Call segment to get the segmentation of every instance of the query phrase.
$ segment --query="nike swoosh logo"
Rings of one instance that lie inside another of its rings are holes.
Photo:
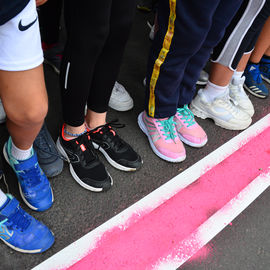
[[[20,20],[18,27],[20,31],[24,31],[31,27],[37,20],[37,16],[36,19],[32,22],[27,25],[22,25],[22,20]]]

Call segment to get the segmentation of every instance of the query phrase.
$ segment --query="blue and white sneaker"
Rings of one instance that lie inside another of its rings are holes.
[[[22,197],[27,206],[34,210],[39,211],[44,211],[51,207],[54,199],[51,187],[49,181],[40,167],[38,163],[37,156],[33,149],[31,157],[26,160],[16,160],[11,154],[11,136],[4,146],[3,153],[6,160],[13,169],[17,176],[18,180],[20,193]]]
[[[18,201],[11,195],[7,194],[8,200],[1,209],[0,207],[0,239],[6,244],[13,249],[20,252],[27,253],[40,253],[45,251],[51,247],[54,242],[54,238],[53,234],[46,226],[35,219],[24,211],[20,206]]]
[[[245,90],[246,90],[253,95],[260,98],[266,98],[269,94],[269,92],[266,86],[262,80],[261,73],[260,74],[259,64],[248,64],[245,70],[244,75],[246,79],[245,80],[244,86]]]
[[[261,59],[259,68],[261,73],[261,75],[264,81],[265,81],[270,84],[270,59],[263,57],[261,58],[263,59]]]

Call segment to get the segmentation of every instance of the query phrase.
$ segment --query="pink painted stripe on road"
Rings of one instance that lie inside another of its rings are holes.
[[[57,253],[34,268],[33,270],[67,269],[95,251],[111,232],[118,231],[125,231],[135,225],[141,219],[159,207],[168,200],[173,197],[183,189],[195,181],[202,175],[221,162],[255,137],[270,127],[270,114],[269,114],[241,133],[178,175],[136,203],[87,234]],[[152,269],[175,269],[182,264],[201,247],[209,241],[248,206],[254,200],[270,185],[269,174],[262,174],[252,182],[226,205],[213,215],[190,235],[186,238],[179,242],[169,255],[159,259],[159,260]],[[186,250],[189,243],[196,241],[196,248],[190,249],[193,252],[183,254],[182,250]]]
[[[211,216],[235,197],[253,180],[261,174],[267,172],[270,164],[270,146],[265,143],[270,141],[270,128],[268,128],[233,154],[200,177],[197,181],[178,193],[147,215],[123,231],[119,228],[115,228],[105,234],[99,241],[95,249],[88,254],[81,260],[69,268],[73,270],[82,269],[100,270],[103,269],[109,270],[122,269],[137,270],[146,269],[152,269],[160,259],[169,256],[177,256],[171,252],[177,249],[179,243],[190,235]],[[181,251],[183,255],[189,256],[190,252],[197,247],[193,245],[200,245],[200,239],[195,239],[186,249]]]

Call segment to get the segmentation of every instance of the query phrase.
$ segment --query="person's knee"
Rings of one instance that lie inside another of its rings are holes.
[[[48,101],[43,101],[45,102],[32,104],[30,106],[21,108],[16,110],[11,110],[7,111],[7,115],[8,119],[14,123],[19,126],[28,126],[28,127],[37,125],[41,124],[44,120],[47,114],[48,110]]]

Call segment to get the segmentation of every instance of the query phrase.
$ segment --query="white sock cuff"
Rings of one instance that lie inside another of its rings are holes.
[[[28,159],[31,155],[32,146],[28,149],[24,150],[20,149],[17,147],[15,145],[12,140],[11,154],[15,159],[20,160],[24,160]]]
[[[238,70],[234,71],[233,77],[236,78],[241,78],[244,72],[245,71],[236,71]]]
[[[4,194],[0,188],[0,208],[3,206],[7,199],[7,197],[5,193]]]
[[[208,80],[207,85],[205,87],[206,91],[208,89],[214,88],[216,90],[221,91],[225,91],[228,87],[228,85],[224,86],[220,86],[213,83]]]

